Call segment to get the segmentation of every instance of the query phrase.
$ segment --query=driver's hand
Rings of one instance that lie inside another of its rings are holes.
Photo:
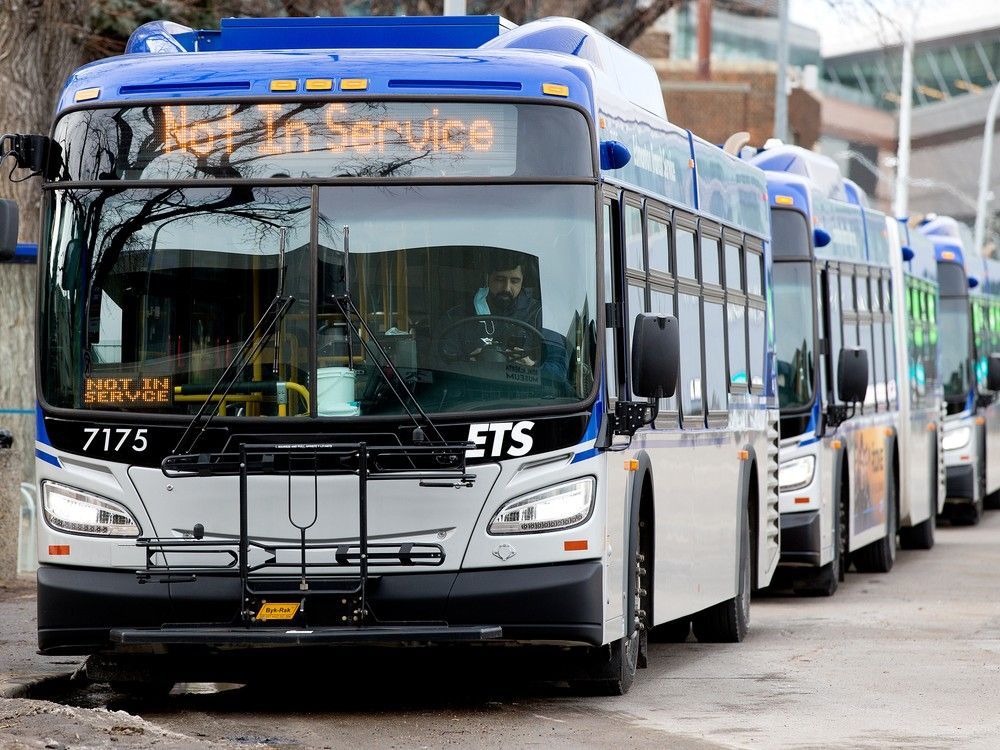
[[[522,365],[529,366],[535,366],[536,362],[531,357],[526,354],[522,348],[514,347],[503,352],[508,359]]]

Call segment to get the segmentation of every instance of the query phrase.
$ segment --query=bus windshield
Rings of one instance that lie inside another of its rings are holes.
[[[970,343],[969,302],[967,297],[955,297],[943,296],[940,301],[939,325],[940,329],[938,339],[940,350],[942,379],[946,399],[954,403],[964,403],[970,388],[970,377],[969,364],[971,357]]]
[[[50,245],[47,254],[41,316],[41,377],[44,399],[55,407],[182,415],[195,413],[278,292],[295,298],[273,335],[260,343],[260,352],[237,377],[219,411],[223,416],[354,417],[402,414],[404,408],[384,377],[389,364],[376,350],[383,349],[424,410],[433,413],[526,408],[576,403],[592,393],[596,343],[596,247],[594,187],[583,185],[487,185],[278,187],[220,186],[202,187],[66,189],[53,192],[49,213]],[[337,302],[347,291],[365,327],[345,318]],[[345,234],[349,236],[349,255],[345,262]]]
[[[773,278],[775,319],[778,323],[775,348],[777,363],[777,382],[780,408],[784,411],[800,410],[811,405],[813,399],[814,383],[813,353],[814,349],[814,329],[813,324],[814,308],[812,286],[812,264],[808,262],[792,261],[782,261],[774,263]]]

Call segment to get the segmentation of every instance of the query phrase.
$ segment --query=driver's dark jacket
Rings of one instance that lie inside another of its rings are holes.
[[[543,358],[540,367],[543,374],[561,385],[568,386],[569,353],[567,349],[565,337],[556,332],[542,327],[542,305],[524,289],[514,300],[513,309],[503,312],[491,312],[495,316],[513,318],[532,326],[542,334],[543,346]],[[453,307],[444,315],[442,329],[464,318],[481,316],[476,310],[474,300],[470,299],[467,303]]]

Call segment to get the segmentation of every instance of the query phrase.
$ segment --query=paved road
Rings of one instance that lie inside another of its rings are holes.
[[[557,686],[536,682],[524,684],[516,668],[465,656],[442,663],[430,653],[398,668],[382,667],[375,674],[332,668],[327,678],[307,689],[296,689],[297,674],[276,675],[270,686],[201,693],[174,694],[161,703],[142,704],[93,689],[71,699],[79,705],[122,708],[166,729],[206,741],[291,747],[517,747],[521,746],[735,748],[1000,748],[1000,513],[990,513],[979,528],[938,529],[938,545],[931,552],[901,552],[893,572],[884,576],[851,574],[833,599],[798,599],[787,595],[754,599],[749,640],[739,645],[659,644],[651,646],[651,665],[624,699],[580,698]]]

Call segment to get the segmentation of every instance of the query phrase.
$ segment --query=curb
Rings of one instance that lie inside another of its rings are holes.
[[[39,693],[45,692],[55,689],[68,689],[74,680],[75,670],[61,672],[13,677],[9,677],[0,683],[0,698],[10,699],[39,697]]]

